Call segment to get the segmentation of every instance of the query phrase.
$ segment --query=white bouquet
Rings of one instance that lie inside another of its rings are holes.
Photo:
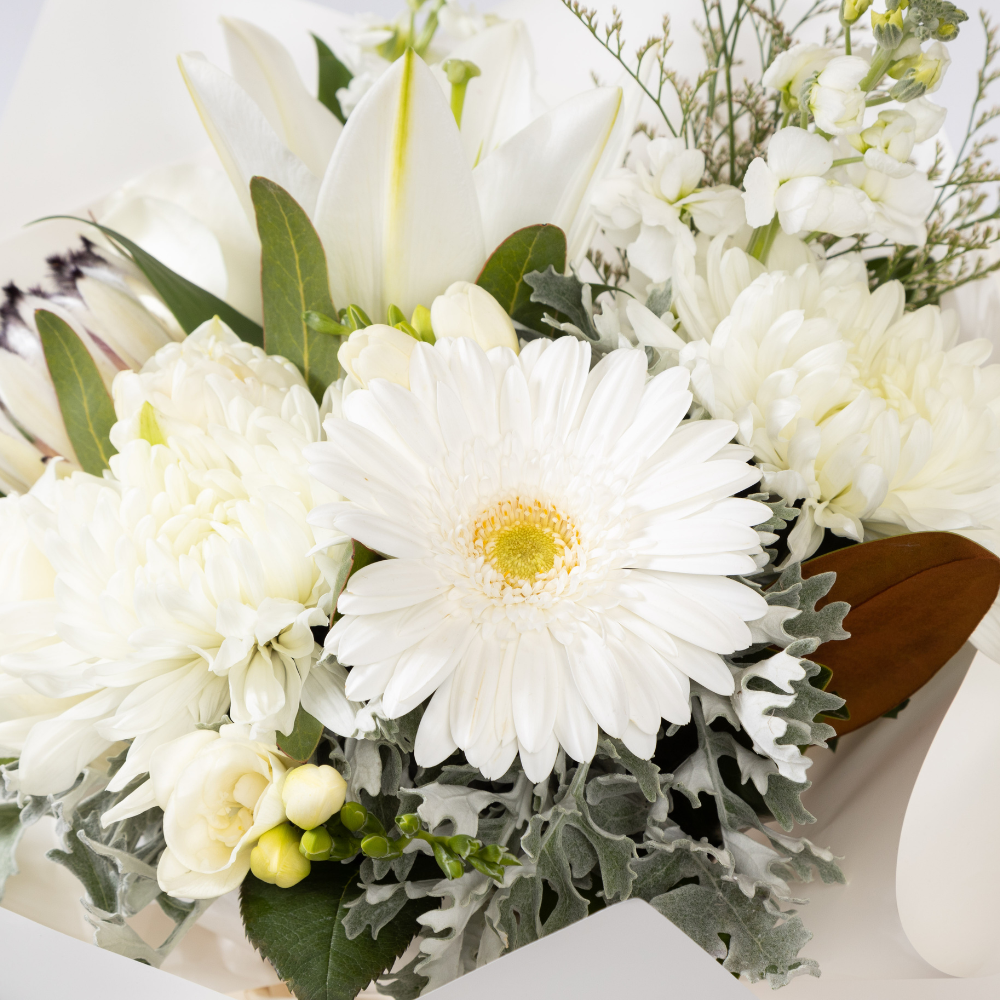
[[[319,75],[314,98],[279,42],[248,21],[224,21],[233,76],[192,53],[179,66],[222,167],[184,166],[132,183],[100,207],[81,246],[51,261],[53,288],[7,289],[0,344],[0,720],[0,873],[9,872],[20,832],[44,814],[58,818],[66,847],[51,856],[80,877],[99,944],[158,966],[213,899],[238,888],[245,933],[300,999],[350,1000],[374,980],[383,994],[410,999],[621,899],[646,899],[735,975],[777,986],[818,973],[792,881],[844,881],[832,850],[801,837],[811,748],[898,711],[967,640],[1000,660],[1000,369],[941,299],[998,269],[994,174],[977,134],[994,112],[980,110],[998,49],[991,26],[968,139],[956,156],[928,149],[946,114],[933,101],[966,14],[945,0],[841,0],[837,17],[817,6],[792,30],[775,3],[704,6],[705,72],[687,81],[672,70],[669,28],[630,54],[621,21],[565,4],[619,64],[623,78],[547,109],[535,90],[525,25],[471,14],[445,0],[413,0],[397,22],[360,17],[339,37],[316,41]],[[127,920],[155,902],[177,927],[158,948],[147,944]],[[735,70],[746,38],[759,47],[757,75]],[[828,30],[823,44],[798,39],[817,18]]]

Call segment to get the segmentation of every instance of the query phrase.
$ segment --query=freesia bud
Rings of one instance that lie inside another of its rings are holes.
[[[353,332],[338,350],[338,359],[342,367],[364,388],[373,378],[384,378],[409,389],[409,367],[410,355],[418,341],[406,333],[384,324],[375,324]]]
[[[353,833],[357,833],[365,824],[368,818],[368,813],[365,807],[359,803],[352,802],[348,802],[343,805],[340,814],[341,821],[346,828]]]
[[[517,353],[519,349],[515,328],[509,316],[489,292],[477,285],[464,281],[452,283],[445,293],[434,300],[431,307],[431,321],[435,336],[439,339],[449,337],[467,337],[476,341],[485,352],[497,346],[507,347]]]
[[[286,889],[303,880],[311,872],[311,863],[299,851],[300,833],[288,823],[283,823],[262,835],[251,853],[250,862],[251,871],[260,880]]]
[[[333,839],[327,830],[322,826],[315,829],[308,830],[302,834],[299,845],[300,853],[310,861],[324,861],[329,859],[333,853],[334,845]]]
[[[287,818],[302,829],[311,830],[324,823],[343,806],[346,794],[346,782],[340,773],[330,765],[316,765],[307,763],[288,771],[282,790],[282,798]]]
[[[420,828],[420,820],[418,814],[403,814],[396,817],[396,823],[402,834],[408,836],[414,835]]]

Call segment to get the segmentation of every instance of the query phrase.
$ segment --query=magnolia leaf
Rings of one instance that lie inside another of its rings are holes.
[[[315,751],[323,734],[323,724],[316,719],[300,706],[297,713],[293,729],[290,734],[277,733],[277,746],[284,754],[293,760],[301,762],[309,760]]]
[[[337,356],[340,340],[315,331],[307,325],[305,314],[311,311],[332,317],[336,312],[330,296],[326,257],[321,242],[306,213],[285,190],[271,180],[254,176],[250,185],[262,250],[261,284],[262,288],[265,345],[268,353],[285,357],[298,367],[315,399],[320,403],[327,387],[338,378],[340,370]]]
[[[410,900],[379,932],[375,940],[366,929],[349,940],[344,925],[351,904],[359,895],[357,866],[332,862],[315,863],[309,876],[294,886],[282,889],[249,875],[243,883],[240,895],[241,912],[248,938],[300,1000],[353,1000],[362,989],[390,968],[420,930],[416,917],[437,903],[432,899]]]
[[[203,323],[217,316],[243,340],[256,346],[263,347],[263,332],[260,326],[216,296],[173,271],[131,240],[114,230],[89,220],[70,216],[54,216],[49,218],[66,218],[93,226],[99,230],[129,259],[140,269],[186,333],[191,333]]]
[[[339,119],[341,123],[346,123],[346,118],[337,95],[337,91],[348,86],[353,78],[351,71],[341,62],[327,45],[318,36],[312,34],[316,46],[318,62],[318,88],[317,99]]]
[[[513,319],[530,329],[541,330],[544,306],[533,300],[532,287],[524,280],[527,274],[552,268],[561,275],[566,269],[567,246],[565,233],[555,225],[546,224],[526,227],[513,233],[500,244],[487,261],[475,282],[490,293]]]
[[[87,472],[99,477],[108,466],[110,457],[116,453],[109,436],[110,430],[116,420],[113,404],[94,361],[83,342],[66,322],[53,313],[38,309],[35,314],[36,322],[49,371],[55,388],[66,429],[81,467]]]
[[[846,601],[852,606],[845,623],[852,637],[846,641],[823,643],[814,658],[834,671],[830,689],[846,700],[850,719],[830,719],[839,736],[884,715],[918,690],[961,648],[992,605],[1000,588],[1000,558],[962,536],[946,532],[922,532],[892,537],[843,548],[803,564],[802,571],[807,581],[821,573],[835,571],[836,580],[829,592],[828,601]],[[787,625],[791,632],[797,620]]]
[[[0,803],[0,900],[2,900],[4,887],[7,878],[16,874],[18,870],[15,859],[15,854],[18,843],[24,830],[20,817],[20,809],[15,802]]]

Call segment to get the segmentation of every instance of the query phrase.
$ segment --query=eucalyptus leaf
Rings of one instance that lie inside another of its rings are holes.
[[[343,123],[347,121],[337,95],[337,91],[348,86],[353,78],[353,74],[336,56],[329,47],[317,35],[312,34],[316,46],[318,63],[318,86],[317,99]]]
[[[566,267],[567,245],[565,233],[553,224],[531,226],[518,230],[505,239],[490,256],[477,279],[476,283],[490,293],[513,319],[531,329],[542,330],[544,306],[532,300],[532,287],[524,281],[527,274],[552,268],[561,275]]]
[[[86,347],[71,327],[58,316],[45,310],[36,310],[35,317],[47,365],[55,388],[66,429],[80,465],[85,471],[98,476],[108,467],[110,457],[116,453],[109,436],[110,430],[116,420],[113,404],[94,361]]]
[[[217,316],[243,340],[256,346],[263,347],[263,330],[259,325],[216,296],[173,271],[133,241],[114,230],[89,220],[70,216],[54,216],[49,218],[66,218],[93,226],[99,230],[129,259],[140,269],[186,333],[191,333],[203,323]]]
[[[285,755],[294,760],[301,762],[308,761],[316,750],[323,733],[323,724],[316,719],[300,706],[297,713],[293,729],[290,734],[277,733],[277,746]]]
[[[320,239],[305,212],[283,188],[264,177],[253,177],[250,187],[262,249],[261,276],[265,343],[268,353],[285,357],[298,367],[315,399],[320,402],[327,387],[338,378],[340,370],[337,356],[340,340],[311,328],[307,320],[307,312],[331,316],[337,314],[330,296],[326,256]]]
[[[410,900],[388,924],[381,928],[375,940],[366,929],[349,940],[344,925],[350,903],[360,895],[357,866],[332,862],[314,864],[310,876],[286,890],[264,882],[249,874],[241,888],[241,912],[249,940],[272,965],[299,1000],[352,1000],[372,981],[389,969],[420,930],[416,917],[436,904],[434,899]]]

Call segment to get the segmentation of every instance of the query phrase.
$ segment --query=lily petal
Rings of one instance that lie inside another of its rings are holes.
[[[323,175],[343,127],[337,118],[306,89],[288,51],[273,36],[247,21],[223,17],[222,21],[233,75],[236,81],[256,103],[278,135],[293,153],[301,159],[312,173],[320,179]]]
[[[622,91],[617,88],[599,88],[572,98],[533,122],[485,159],[473,172],[483,217],[483,227],[487,248],[491,250],[517,229],[540,223],[552,223],[570,233],[588,187],[609,142],[622,99]]]
[[[456,280],[474,280],[485,259],[480,213],[472,173],[467,163],[452,113],[429,67],[410,50],[392,65],[355,108],[337,145],[321,187],[314,220],[327,254],[332,298],[337,304],[358,303],[375,319],[383,318],[392,303],[408,314],[419,304],[427,305]]]
[[[183,77],[208,134],[251,222],[255,226],[255,215],[249,191],[250,180],[257,175],[267,177],[284,187],[308,214],[314,210],[319,183],[304,163],[287,148],[249,95],[230,77],[196,52],[179,55],[178,61]]]

